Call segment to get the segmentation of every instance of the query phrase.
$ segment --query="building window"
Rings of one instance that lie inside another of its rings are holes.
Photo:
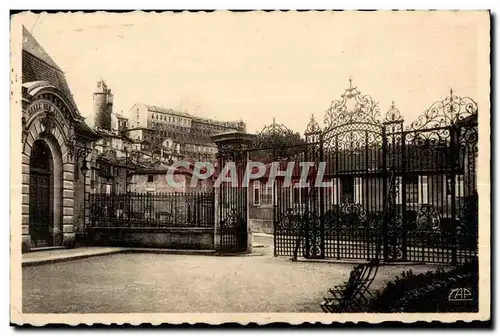
[[[406,189],[405,202],[409,204],[413,204],[418,202],[419,200],[419,179],[418,175],[408,175],[410,176],[405,176],[405,183]]]
[[[263,205],[272,205],[273,203],[273,185],[266,183],[261,193],[260,204]]]
[[[253,202],[254,206],[259,206],[260,204],[260,181],[254,181],[253,184]]]
[[[428,204],[428,191],[429,193],[428,184],[428,180],[429,180],[428,176],[419,176],[418,179],[418,203],[421,204]]]
[[[350,201],[354,201],[354,189],[355,191],[354,184],[354,178],[349,176],[350,177],[342,177],[341,180],[341,197],[342,203]]]
[[[154,182],[154,175],[150,174],[149,174],[147,178],[148,178],[148,182]]]

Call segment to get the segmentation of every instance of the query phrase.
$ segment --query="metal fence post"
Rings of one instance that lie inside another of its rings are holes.
[[[457,231],[456,208],[456,187],[455,183],[456,175],[455,171],[456,169],[456,146],[457,142],[458,142],[456,138],[457,134],[456,129],[454,124],[450,128],[450,135],[451,139],[450,144],[450,158],[449,162],[450,166],[450,181],[451,207],[452,229],[452,265],[457,265]]]
[[[315,185],[316,181],[312,181],[313,187],[314,188],[319,191],[320,223],[320,227],[321,259],[325,258],[325,231],[324,210],[325,205],[324,202],[324,194],[323,189]],[[324,158],[323,145],[323,134],[319,134],[319,163],[323,162]],[[316,171],[318,174],[318,170],[316,167]],[[321,184],[324,181],[320,181]],[[321,175],[324,176],[324,174]]]
[[[387,167],[387,158],[388,160],[387,151],[387,140],[386,129],[387,128],[383,127],[382,132],[382,141],[383,163],[383,189],[384,205],[383,222],[381,227],[382,231],[383,258],[386,262],[388,259],[388,250],[387,246],[388,244],[387,229],[388,213],[387,205],[389,201],[389,197],[387,191],[387,183],[388,179],[387,178],[388,174]]]

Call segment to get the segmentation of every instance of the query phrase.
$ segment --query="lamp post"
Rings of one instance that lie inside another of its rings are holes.
[[[128,193],[128,176],[129,178],[128,171],[128,146],[125,146],[125,192]]]
[[[88,171],[86,156],[84,156],[81,168],[80,169],[84,177],[84,187],[83,196],[84,210],[83,208],[84,227],[85,235],[87,232],[87,221],[86,212],[87,204],[86,193],[87,195],[86,186],[86,181],[87,175],[86,175]]]
[[[74,157],[76,161],[77,166],[76,173],[76,178],[79,179],[79,173],[83,174],[83,180],[84,184],[83,193],[83,206],[84,204],[83,213],[83,218],[84,220],[83,225],[84,233],[87,234],[87,215],[86,210],[87,206],[86,189],[87,173],[89,170],[87,163],[87,156],[91,153],[92,149],[86,146],[88,145],[86,143],[83,147],[76,144],[76,141],[74,144]],[[78,163],[80,158],[84,158],[82,162],[81,167],[78,167]]]

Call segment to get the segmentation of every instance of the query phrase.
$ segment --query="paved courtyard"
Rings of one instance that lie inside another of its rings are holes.
[[[136,313],[203,312],[208,313],[231,312],[321,312],[319,304],[329,288],[346,280],[353,264],[308,262],[293,262],[288,259],[273,257],[269,242],[264,240],[263,247],[255,248],[256,254],[248,256],[219,257],[215,256],[124,253],[92,257],[86,259],[23,267],[23,313]],[[430,266],[383,266],[380,270],[373,287],[380,287],[388,280],[410,267],[417,272],[429,270]]]

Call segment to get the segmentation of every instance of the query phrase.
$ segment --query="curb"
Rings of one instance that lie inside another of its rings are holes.
[[[22,261],[22,267],[31,266],[35,266],[40,265],[57,263],[61,262],[70,261],[95,257],[121,253],[124,251],[120,250],[117,250],[115,251],[107,251],[99,253],[79,255],[70,256],[64,257],[64,256],[56,258],[42,259],[38,260],[26,261]]]
[[[263,233],[257,232],[253,232],[252,235],[254,236],[261,237],[272,238],[275,236],[272,234]]]
[[[114,254],[140,253],[147,254],[159,254],[182,255],[198,255],[215,256],[217,255],[215,250],[182,250],[166,249],[144,248],[120,248],[112,251],[94,252],[96,253],[67,256],[55,257],[45,259],[33,260],[22,261],[22,267],[33,266],[63,262],[70,261]],[[239,256],[244,256],[240,254]]]
[[[204,255],[211,256],[216,255],[216,250],[184,250],[172,249],[150,248],[127,248],[119,253],[133,253],[156,254],[160,254],[183,255]]]

